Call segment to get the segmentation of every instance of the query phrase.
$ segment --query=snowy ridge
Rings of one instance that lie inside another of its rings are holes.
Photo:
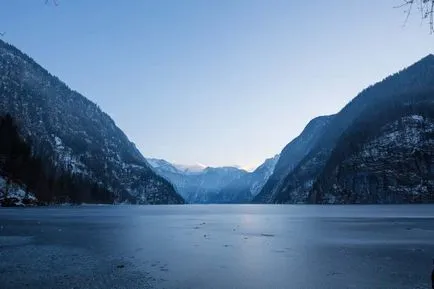
[[[269,178],[273,173],[276,165],[281,155],[275,155],[275,156],[264,161],[265,162],[252,172],[249,173],[238,180],[233,181],[220,191],[218,198],[219,202],[224,203],[247,203],[251,202],[254,197],[259,193]]]
[[[185,170],[182,168],[190,168],[191,166],[176,165],[161,159],[147,159],[148,163],[153,166],[154,171],[164,177],[172,183],[180,194],[190,203],[242,203],[249,202],[261,189],[272,173],[280,155],[277,155],[272,158],[268,159],[253,172],[247,172],[236,167],[208,167],[200,166],[197,171]]]
[[[160,159],[153,159],[149,158],[148,162],[158,174],[170,181],[175,187],[178,193],[182,195],[187,202],[192,203],[220,203],[219,196],[221,190],[231,183],[242,178],[250,173],[235,167],[211,167],[199,166],[193,165],[197,169],[191,170],[192,166],[180,165],[176,165]]]

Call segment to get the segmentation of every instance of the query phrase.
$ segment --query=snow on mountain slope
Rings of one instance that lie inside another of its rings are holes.
[[[259,194],[261,190],[265,184],[268,180],[270,176],[274,173],[276,164],[278,163],[280,156],[279,154],[272,158],[268,159],[252,173],[255,177],[252,178],[252,182],[250,188],[251,195],[254,197],[258,194]]]
[[[5,178],[0,176],[0,206],[22,206],[35,205],[37,204],[37,200],[32,192],[28,192],[24,186],[16,183],[10,182],[8,183]]]
[[[164,160],[156,159],[148,159],[148,163],[152,165],[155,171],[172,182],[179,193],[190,203],[243,203],[248,202],[258,193],[269,177],[273,172],[275,165],[279,158],[278,154],[275,157],[268,159],[254,171],[249,173],[236,167],[220,167],[214,168],[208,167],[198,171],[194,172],[183,170],[186,166],[172,164]]]
[[[312,150],[286,175],[277,179],[270,198],[265,198],[259,201],[278,203],[336,202],[341,203],[366,202],[374,203],[401,202],[408,200],[423,202],[430,200],[430,195],[417,200],[411,196],[390,197],[393,193],[387,189],[397,182],[401,182],[399,190],[410,192],[417,187],[414,176],[405,175],[402,171],[402,167],[409,166],[419,179],[423,187],[430,188],[433,170],[429,169],[425,171],[412,168],[412,163],[417,162],[432,168],[432,154],[428,148],[433,135],[425,130],[433,117],[434,109],[432,105],[434,97],[434,55],[429,55],[409,67],[365,89],[332,118],[330,122],[321,133]],[[387,136],[379,137],[382,133],[379,129],[383,127],[387,132],[389,124],[396,135],[401,136],[407,134],[404,125],[409,122],[404,118],[409,115],[423,116],[426,120],[425,127],[409,125],[425,137],[422,146],[423,162],[400,144],[383,147],[382,143],[387,140]],[[359,150],[364,150],[363,146],[369,147],[372,140],[385,155],[378,157],[374,154],[367,160]],[[389,173],[393,175],[402,175],[402,179],[389,177]],[[401,119],[396,128],[392,125],[397,119]],[[391,172],[377,171],[378,167]],[[355,171],[354,169],[361,166],[366,168]]]
[[[308,197],[310,202],[317,203],[430,203],[434,202],[434,90],[420,94],[412,94],[405,100],[401,102],[399,96],[395,98],[396,105],[376,105],[376,112],[364,115],[353,124],[337,144],[320,176],[316,180]]]
[[[160,159],[147,159],[148,163],[152,165],[154,170],[173,184],[177,190],[185,199],[188,203],[215,203],[220,190],[233,181],[238,179],[248,174],[246,171],[233,167],[218,167],[216,168],[208,167],[201,169],[197,166],[192,166],[197,168],[191,171],[191,166],[179,165],[175,165]]]
[[[261,165],[257,169],[250,173],[237,180],[235,180],[222,189],[219,194],[217,198],[218,202],[223,203],[249,203],[261,190],[270,177],[273,173],[276,165],[279,159],[279,155],[277,155],[272,158],[268,159]]]
[[[199,173],[203,171],[208,167],[202,164],[187,165],[177,164],[173,164],[177,169],[185,173]]]
[[[14,47],[0,40],[0,115],[10,114],[16,121],[22,136],[30,143],[35,154],[42,158],[50,160],[59,168],[81,176],[107,188],[116,196],[116,201],[128,201],[133,203],[148,204],[183,203],[182,199],[175,191],[172,185],[163,178],[155,174],[135,146],[116,125],[113,120],[96,105],[80,94],[72,90],[26,55]]]

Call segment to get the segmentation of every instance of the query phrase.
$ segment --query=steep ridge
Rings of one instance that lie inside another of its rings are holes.
[[[319,176],[323,171],[336,145],[343,134],[355,121],[368,110],[377,109],[375,105],[382,104],[393,105],[393,100],[400,95],[414,95],[431,90],[434,86],[434,55],[429,55],[413,65],[402,71],[389,77],[382,81],[364,90],[335,116],[319,140],[316,146],[298,165],[291,173],[284,178],[275,198],[268,202],[285,203],[303,203],[308,202],[310,197],[313,186]]]
[[[163,178],[154,173],[136,147],[116,125],[113,120],[96,105],[78,93],[70,89],[60,80],[49,73],[29,57],[14,47],[0,40],[0,115],[10,114],[16,121],[22,135],[31,145],[33,153],[37,156],[51,161],[55,167],[94,182],[111,192],[114,196],[113,201],[126,201],[134,203],[145,204],[183,203],[183,199],[175,191],[172,185]]]
[[[285,147],[280,154],[280,157],[274,169],[274,171],[265,184],[258,195],[254,198],[253,202],[258,203],[269,203],[274,199],[285,177],[290,174],[303,158],[310,153],[310,152],[317,144],[319,140],[333,118],[333,114],[332,116],[320,116],[310,121],[301,134],[287,145]]]
[[[240,203],[250,203],[254,197],[258,195],[269,178],[273,174],[276,164],[279,159],[279,155],[277,155],[272,158],[265,160],[265,162],[252,172],[245,175],[238,179],[233,181],[221,190],[216,197],[215,202],[220,203],[231,203],[235,204]]]
[[[434,202],[434,90],[397,96],[393,100],[379,103],[364,112],[345,132],[336,145],[324,169],[314,185],[309,201],[313,203],[424,203]]]

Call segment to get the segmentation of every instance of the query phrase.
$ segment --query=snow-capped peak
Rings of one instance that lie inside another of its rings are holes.
[[[174,168],[175,167],[179,170],[185,173],[199,173],[206,169],[207,167],[207,166],[200,163],[195,163],[197,164],[189,165],[177,164],[173,164]]]

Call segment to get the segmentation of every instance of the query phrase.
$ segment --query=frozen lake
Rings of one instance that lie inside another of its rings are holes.
[[[56,208],[0,209],[0,285],[1,289],[34,288],[72,289],[99,288],[233,289],[344,288],[431,288],[430,280],[434,253],[434,206],[282,206],[260,205],[188,205],[181,206],[89,206]]]

